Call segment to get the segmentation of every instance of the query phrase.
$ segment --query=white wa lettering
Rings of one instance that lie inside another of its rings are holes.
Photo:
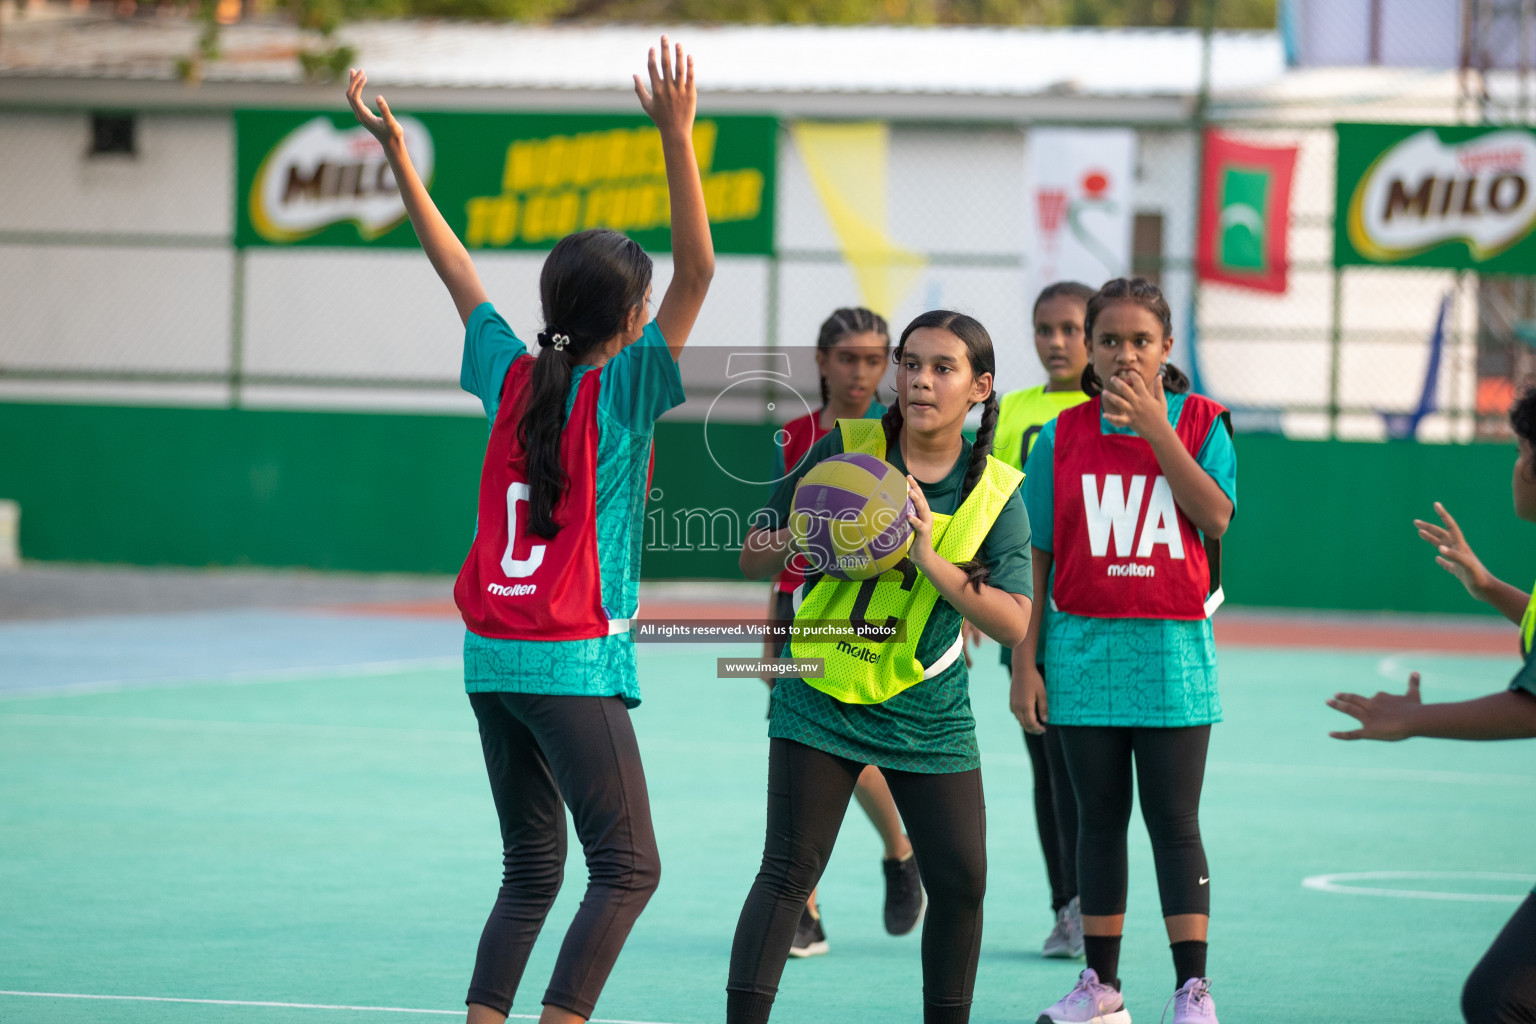
[[[517,502],[530,502],[531,492],[528,483],[514,482],[508,488],[507,499],[508,540],[506,549],[501,561],[501,569],[507,578],[518,578],[532,575],[542,563],[546,548],[544,544],[533,544],[526,559],[514,559],[513,550],[518,535]]]
[[[1146,476],[1132,475],[1128,494],[1122,475],[1106,475],[1101,497],[1094,475],[1085,474],[1082,478],[1085,515],[1089,536],[1090,552],[1093,557],[1105,557],[1113,537],[1116,558],[1130,557],[1140,518],[1141,524],[1139,544],[1135,545],[1137,558],[1150,558],[1157,544],[1167,545],[1170,559],[1184,559],[1185,553],[1175,503],[1166,477],[1154,476],[1145,518],[1141,517],[1141,503],[1146,490]]]
[[[1106,555],[1110,538],[1113,534],[1116,557],[1129,557],[1132,548],[1137,517],[1145,488],[1146,476],[1132,476],[1130,494],[1126,494],[1122,477],[1118,475],[1106,475],[1101,502],[1094,475],[1084,474],[1081,480],[1091,553],[1093,557],[1102,557]]]
[[[1185,556],[1181,533],[1178,522],[1176,508],[1169,484],[1163,476],[1157,476],[1154,480],[1136,554],[1137,558],[1151,558],[1155,544],[1167,544],[1170,559],[1182,560]]]

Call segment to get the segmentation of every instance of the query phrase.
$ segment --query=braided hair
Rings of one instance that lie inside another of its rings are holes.
[[[837,309],[821,325],[817,340],[817,351],[825,353],[846,338],[858,333],[876,333],[885,339],[887,346],[890,338],[888,324],[884,318],[864,307],[847,307]],[[823,408],[829,403],[830,395],[825,375],[820,376],[821,403]]]
[[[530,530],[540,537],[553,538],[561,529],[553,514],[569,482],[560,460],[560,442],[566,419],[566,403],[575,368],[595,349],[622,331],[632,310],[642,304],[652,276],[652,261],[638,244],[621,233],[609,230],[589,230],[565,236],[555,245],[544,262],[540,278],[540,295],[545,328],[537,334],[542,353],[535,362],[518,429],[518,441],[526,456],[526,470],[530,491]]]
[[[947,331],[964,342],[973,376],[995,373],[995,355],[990,335],[979,321],[965,314],[947,310],[934,310],[919,315],[903,331],[891,357],[899,366],[908,339],[917,329],[928,328]],[[963,503],[983,475],[994,438],[1000,405],[995,386],[983,404],[983,414],[962,485],[959,503]],[[901,407],[902,393],[882,417],[887,450],[899,449],[900,437],[904,422]],[[967,573],[967,584],[979,589],[989,576],[989,569],[976,558],[960,565]]]
[[[1173,332],[1170,307],[1161,290],[1146,278],[1136,277],[1130,279],[1118,278],[1108,281],[1087,302],[1083,334],[1091,346],[1095,320],[1110,305],[1117,302],[1130,302],[1153,314],[1161,323],[1164,338],[1171,337]],[[1163,369],[1163,387],[1167,394],[1183,394],[1190,390],[1191,384],[1186,375],[1171,363],[1165,363]],[[1103,382],[1094,371],[1091,358],[1082,375],[1081,390],[1092,398],[1103,392]]]

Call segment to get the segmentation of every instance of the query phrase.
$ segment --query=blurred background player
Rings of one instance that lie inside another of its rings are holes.
[[[1036,298],[1032,313],[1035,349],[1050,379],[1043,385],[1010,391],[1002,397],[993,455],[1021,471],[1039,431],[1061,411],[1089,400],[1080,387],[1088,359],[1084,336],[1086,307],[1095,290],[1079,282],[1063,281],[1046,286]],[[1033,799],[1038,833],[1050,888],[1054,926],[1043,944],[1042,956],[1049,958],[1075,958],[1083,954],[1082,927],[1076,865],[1077,809],[1057,733],[1048,727],[1042,735],[1023,733],[1033,772]],[[1001,664],[1012,672],[1013,649],[1001,649]],[[1037,669],[1044,673],[1044,635],[1035,655]],[[979,641],[979,632],[967,625],[968,637]]]
[[[768,1020],[802,905],[824,870],[857,780],[868,765],[880,766],[911,837],[929,904],[922,940],[924,1020],[927,1024],[962,1024],[969,1019],[980,947],[986,874],[985,811],[961,626],[966,617],[995,639],[1011,647],[1025,635],[1030,601],[1029,524],[1018,492],[1019,474],[989,456],[999,406],[992,386],[995,359],[990,337],[978,320],[941,309],[922,314],[909,324],[896,347],[897,399],[881,421],[842,420],[775,489],[743,546],[740,562],[745,577],[774,577],[791,559],[788,515],[796,484],[810,467],[833,454],[858,451],[884,458],[905,474],[915,511],[910,552],[900,569],[862,582],[836,579],[811,567],[796,621],[850,621],[860,615],[894,615],[908,627],[904,640],[867,645],[842,641],[790,644],[792,656],[824,658],[824,677],[779,679],[771,700],[767,831],[761,866],[743,907],[732,946],[727,1009],[728,1024],[760,1024]],[[963,436],[966,414],[983,403],[981,427],[974,445]]]
[[[416,234],[466,326],[461,386],[481,399],[493,426],[482,473],[477,536],[454,589],[466,627],[464,682],[475,713],[503,842],[503,881],[481,937],[467,999],[469,1024],[498,1024],[507,1016],[536,938],[561,886],[566,856],[565,804],[570,807],[590,871],[586,893],[565,936],[543,1003],[540,1024],[570,1024],[588,1019],[630,930],[657,886],[660,869],[643,769],[629,713],[640,701],[629,622],[638,601],[638,545],[654,421],[685,398],[676,363],[706,296],[715,263],[692,136],[696,99],[692,59],[663,39],[649,54],[649,87],[635,75],[635,93],[660,131],[671,203],[674,274],[654,322],[646,324],[653,262],[638,244],[617,232],[593,229],[564,237],[550,253],[541,270],[542,354],[535,360],[488,300],[468,252],[443,219],[411,163],[399,125],[380,96],[377,116],[361,100],[366,75],[352,71],[347,96],[355,115],[385,149]]]
[[[890,337],[886,320],[865,307],[839,308],[822,324],[817,337],[816,360],[820,377],[820,409],[784,424],[784,444],[775,446],[775,481],[802,467],[800,463],[812,446],[829,432],[838,419],[879,419],[886,411],[876,393],[889,361]],[[916,862],[886,781],[876,766],[868,765],[860,775],[855,791],[856,799],[879,834],[884,847],[882,866],[885,878],[884,928],[892,935],[905,935],[914,929],[926,905]],[[789,954],[800,959],[830,951],[817,901],[817,890],[812,891]],[[804,556],[798,556],[781,572],[770,595],[768,615],[771,621],[788,622],[794,618],[793,593],[804,580]],[[771,637],[765,641],[765,657],[776,658],[782,644]]]
[[[1064,411],[1043,428],[1026,464],[1025,496],[1034,530],[1036,608],[1055,602],[1048,623],[1037,610],[1018,653],[1010,704],[1027,732],[1058,731],[1079,810],[1078,867],[1087,966],[1072,992],[1040,1014],[1040,1024],[1130,1024],[1117,977],[1128,882],[1126,847],[1134,776],[1151,842],[1175,973],[1174,1024],[1215,1023],[1206,970],[1210,878],[1199,827],[1199,805],[1211,725],[1221,719],[1214,642],[1209,617],[1219,593],[1204,544],[1224,535],[1235,510],[1236,457],[1223,407],[1188,391],[1189,381],[1167,361],[1173,342],[1170,308],[1159,289],[1143,278],[1108,281],[1088,303],[1085,324],[1090,361],[1082,380],[1091,401]],[[1049,630],[1043,678],[1035,667],[1043,621]]]
[[[1450,513],[1438,501],[1434,507],[1443,525],[1414,520],[1419,536],[1436,548],[1436,562],[1459,579],[1473,598],[1489,605],[1519,626],[1519,642],[1524,663],[1506,690],[1466,701],[1425,704],[1421,702],[1419,673],[1410,674],[1406,696],[1381,692],[1370,698],[1351,693],[1336,694],[1327,704],[1359,720],[1360,729],[1330,733],[1335,739],[1396,741],[1415,736],[1470,740],[1536,738],[1536,596],[1494,577],[1478,558]],[[1514,1024],[1536,1021],[1536,895],[1528,895],[1469,976],[1462,992],[1461,1009],[1468,1024]],[[1520,519],[1536,523],[1536,389],[1527,389],[1511,410],[1510,420],[1519,443],[1512,484],[1514,511]]]

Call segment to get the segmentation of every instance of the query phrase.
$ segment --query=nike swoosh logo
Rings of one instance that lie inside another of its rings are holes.
[[[1202,885],[1206,885],[1209,881],[1209,877],[1201,877],[1198,884]]]

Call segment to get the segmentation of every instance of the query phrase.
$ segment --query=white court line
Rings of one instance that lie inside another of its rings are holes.
[[[181,677],[93,681],[12,689],[0,689],[0,701],[55,696],[73,696],[133,689],[206,685],[247,685],[311,679],[369,677],[462,667],[462,656],[444,657],[291,668]]]
[[[318,1004],[291,1002],[146,996],[113,995],[0,990],[0,996],[145,1002],[303,1009],[341,1011],[463,1016],[466,1011],[380,1006]],[[590,1024],[666,1024],[662,1022],[592,1018]],[[514,1014],[509,1018],[537,1020],[537,1015]]]
[[[1508,656],[1476,653],[1448,654],[1441,652],[1401,652],[1379,659],[1376,665],[1376,674],[1399,685],[1399,692],[1406,690],[1409,673],[1420,670],[1422,686],[1463,687],[1487,687],[1498,688],[1507,684],[1507,676],[1502,679],[1491,671],[1488,677],[1476,677],[1437,672],[1425,672],[1420,667],[1426,659],[1451,657],[1481,659],[1495,664],[1507,662],[1511,667],[1510,676],[1519,661],[1512,642],[1512,650]]]
[[[286,734],[371,737],[384,736],[410,736],[458,742],[478,735],[472,726],[457,730],[345,725],[320,723],[263,722],[99,715],[66,715],[14,713],[0,711],[0,724],[48,725],[52,724],[99,725],[117,730],[124,726],[136,726],[167,731],[189,732]]]
[[[1447,771],[1426,769],[1246,762],[1232,762],[1212,760],[1207,763],[1207,778],[1225,773],[1257,777],[1340,779],[1371,781],[1426,783],[1481,786],[1514,786],[1526,788],[1536,786],[1536,775]],[[1026,754],[990,753],[983,756],[984,765],[1026,766],[1029,762]]]
[[[1421,899],[1467,902],[1521,903],[1527,898],[1526,892],[1516,895],[1465,893],[1389,888],[1377,886],[1340,884],[1344,882],[1356,882],[1424,879],[1448,880],[1511,881],[1526,886],[1536,883],[1536,876],[1524,874],[1485,872],[1425,871],[1372,871],[1368,872],[1338,873],[1310,876],[1302,880],[1302,887],[1322,892],[1404,899]]]
[[[1536,784],[1536,776],[1507,773],[1481,773],[1402,768],[1349,767],[1318,765],[1299,765],[1210,761],[1206,771],[1219,771],[1237,774],[1278,777],[1315,777],[1331,779],[1345,778],[1375,781],[1530,787]]]

